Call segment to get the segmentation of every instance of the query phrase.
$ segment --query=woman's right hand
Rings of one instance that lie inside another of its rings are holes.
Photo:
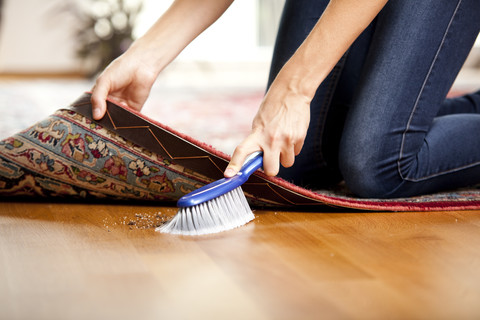
[[[230,162],[224,174],[226,178],[233,177],[238,172],[248,156],[254,152],[259,150],[263,151],[263,164],[264,172],[270,176],[276,176],[279,170],[280,164],[287,168],[293,165],[295,158],[300,152],[303,146],[306,136],[310,119],[310,98],[293,89],[293,86],[281,81],[277,78],[272,85],[265,96],[253,121],[251,133],[238,145],[233,154]]]
[[[107,98],[120,105],[129,107],[135,110],[140,111],[149,95],[149,94],[158,74],[153,67],[148,65],[144,61],[150,61],[142,57],[143,53],[140,51],[136,52],[133,48],[129,50],[112,62],[100,75],[97,79],[92,91],[92,97],[91,97],[93,117],[96,121],[100,119],[106,114],[106,102]]]

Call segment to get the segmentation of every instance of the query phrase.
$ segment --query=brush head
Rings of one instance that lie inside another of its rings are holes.
[[[219,232],[229,230],[241,226],[254,219],[254,216],[242,190],[241,185],[248,180],[249,176],[263,165],[262,152],[256,152],[249,156],[239,172],[234,177],[228,178],[224,178],[204,186],[180,198],[176,205],[180,208],[176,216],[170,221],[155,230],[164,233],[187,235],[199,235]]]
[[[228,178],[223,178],[213,182],[189,193],[180,198],[177,203],[177,207],[188,207],[195,206],[221,196],[231,191],[240,186],[247,181],[251,174],[263,165],[263,152],[255,152],[249,156],[240,170],[235,176]]]
[[[229,192],[208,201],[193,206],[185,207],[181,207],[173,219],[164,225],[155,230],[165,233],[184,235],[201,235],[215,233],[232,229],[243,225],[254,219],[254,215],[241,188],[237,187]]]

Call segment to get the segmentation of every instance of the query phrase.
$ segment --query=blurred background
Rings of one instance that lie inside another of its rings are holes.
[[[0,0],[0,140],[46,117],[56,110],[67,105],[92,86],[96,75],[112,60],[126,49],[134,39],[143,34],[168,7],[172,1],[168,0]],[[143,111],[148,116],[229,153],[249,130],[251,121],[264,93],[275,36],[284,0],[242,0],[234,2],[224,15],[209,29],[197,38],[160,76]],[[454,87],[454,91],[461,92],[480,87],[480,44],[478,40]]]

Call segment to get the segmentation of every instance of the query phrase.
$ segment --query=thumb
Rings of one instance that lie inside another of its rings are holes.
[[[261,149],[257,145],[257,147],[252,146],[250,147],[246,147],[243,145],[239,145],[235,150],[233,155],[232,156],[231,160],[224,173],[225,178],[230,178],[234,176],[239,172],[246,160],[249,155]]]
[[[109,87],[104,85],[100,83],[97,83],[92,90],[91,103],[92,101],[92,108],[93,118],[96,120],[100,120],[105,115],[106,111],[106,101],[108,96],[109,88]]]

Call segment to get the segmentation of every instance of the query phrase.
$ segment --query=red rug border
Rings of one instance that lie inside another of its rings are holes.
[[[453,201],[449,200],[443,201],[420,201],[415,203],[392,199],[380,199],[376,200],[368,199],[363,200],[355,198],[348,199],[326,195],[302,188],[280,178],[267,176],[261,171],[254,172],[254,174],[270,182],[282,187],[293,191],[305,197],[317,200],[326,205],[356,209],[374,211],[442,211],[465,210],[473,210],[480,209],[480,199],[476,201],[467,200],[463,201]],[[149,117],[143,114],[138,111],[120,104],[111,99],[106,100],[132,113],[146,121],[167,131],[191,143],[204,149],[208,152],[226,161],[230,161],[231,156],[216,149],[212,146],[180,132]],[[90,91],[85,93],[91,94]]]

